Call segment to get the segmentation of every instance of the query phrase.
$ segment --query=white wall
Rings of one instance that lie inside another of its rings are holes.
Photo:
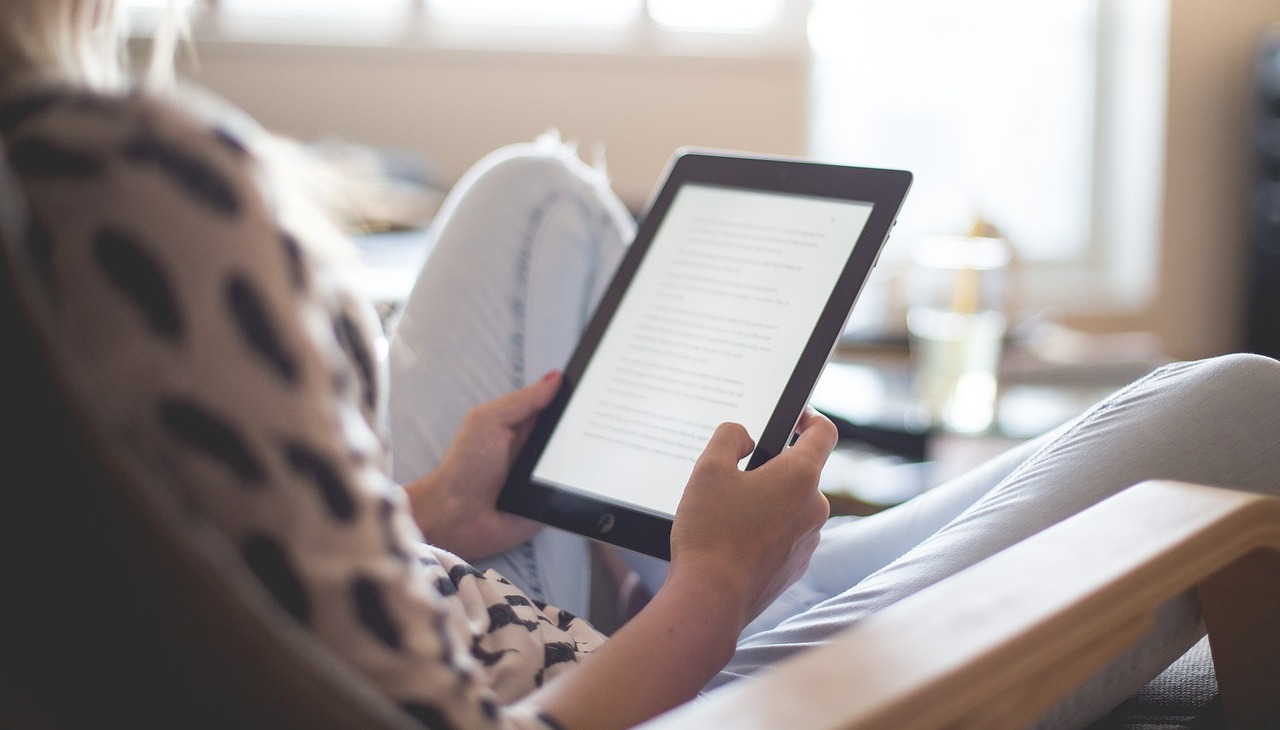
[[[557,127],[566,139],[578,141],[587,160],[594,144],[603,143],[616,190],[630,206],[642,205],[671,153],[682,144],[795,155],[805,152],[807,117],[807,61],[802,57],[723,58],[648,54],[613,56],[585,53],[487,52],[414,48],[320,48],[238,43],[201,46],[197,79],[237,103],[275,130],[305,138],[334,134],[356,142],[398,146],[422,152],[437,164],[450,182],[481,156],[499,145],[531,139],[550,127]]]

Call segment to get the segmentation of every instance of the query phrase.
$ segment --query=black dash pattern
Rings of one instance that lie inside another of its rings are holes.
[[[300,579],[287,555],[278,543],[270,538],[261,535],[248,538],[244,543],[241,550],[243,558],[248,566],[273,596],[279,605],[297,620],[305,625],[310,622],[311,610],[310,600]]]
[[[380,587],[373,580],[359,575],[352,583],[351,594],[359,621],[366,628],[386,646],[396,652],[403,648],[403,635],[399,626],[390,614]]]
[[[498,663],[506,654],[515,651],[514,649],[504,649],[494,652],[490,652],[484,649],[480,644],[480,638],[476,637],[473,641],[470,651],[471,655],[485,667],[491,667]]]
[[[441,595],[446,597],[458,594],[457,586],[452,581],[444,577],[442,577],[436,580],[436,586],[437,590]]]
[[[105,170],[105,161],[86,152],[71,149],[40,138],[26,138],[13,143],[9,149],[9,160],[13,170],[21,176],[54,178],[58,177],[81,178],[96,177]]]
[[[239,138],[229,131],[220,127],[213,129],[214,138],[225,148],[238,156],[243,157],[248,155],[248,151],[246,147]]]
[[[46,91],[36,94],[29,95],[0,107],[0,135],[8,136],[14,129],[28,120],[38,116],[50,109],[64,98],[62,91]]]
[[[571,623],[577,619],[576,615],[564,610],[560,609],[557,618],[556,624],[558,629],[565,631],[569,629]]]
[[[394,524],[396,512],[396,505],[385,497],[379,501],[378,510],[378,524],[382,533],[385,545],[389,554],[402,561],[406,562],[410,561],[410,556],[402,546]]]
[[[333,462],[305,445],[297,442],[286,442],[283,447],[286,460],[295,473],[307,480],[315,488],[331,517],[341,522],[350,522],[356,517],[356,504],[350,490],[345,483]]]
[[[550,642],[544,646],[544,666],[535,675],[535,685],[539,687],[543,686],[547,671],[555,665],[576,660],[576,647],[573,643],[561,642]]]
[[[497,722],[499,715],[499,705],[493,697],[485,696],[480,698],[479,705],[482,712],[488,721],[493,722]]]
[[[539,712],[536,716],[541,722],[554,730],[566,730],[566,728],[557,720],[545,712]]]
[[[126,158],[135,163],[154,167],[169,178],[192,199],[221,216],[232,217],[238,214],[241,208],[241,202],[232,184],[210,164],[189,152],[168,144],[161,140],[153,133],[137,136],[125,145]]]
[[[105,229],[96,234],[93,245],[95,259],[107,277],[139,310],[150,327],[156,334],[171,340],[179,340],[183,334],[183,320],[173,286],[157,258],[151,254],[143,244],[130,235],[114,229]]]
[[[545,644],[544,653],[544,667],[548,668],[557,664],[576,661],[576,645],[569,642],[549,642]]]
[[[451,723],[441,709],[433,705],[415,701],[401,704],[401,709],[416,721],[430,730],[454,730],[455,726]]]
[[[295,289],[300,291],[306,287],[306,267],[303,252],[301,246],[296,238],[287,232],[282,232],[279,237],[285,256],[286,264],[290,280]]]
[[[492,633],[508,626],[516,625],[524,627],[528,632],[536,631],[540,624],[535,620],[525,620],[520,618],[512,606],[501,604],[493,604],[488,607],[489,624],[487,633]]]
[[[160,403],[160,415],[161,421],[170,434],[180,441],[225,465],[247,486],[259,486],[265,476],[265,470],[260,459],[253,453],[247,442],[229,421],[218,416],[202,405],[184,399],[168,398]]]
[[[361,331],[349,314],[344,311],[335,318],[335,333],[342,347],[355,367],[361,382],[361,394],[362,400],[367,409],[372,410],[376,408],[377,395],[373,360]]]
[[[473,577],[477,579],[483,580],[483,574],[477,569],[467,564],[461,564],[451,567],[448,574],[450,580],[456,587],[460,587],[461,581],[467,577]]]
[[[299,375],[299,366],[296,359],[286,348],[261,294],[257,288],[246,276],[237,273],[230,275],[226,284],[226,297],[233,318],[250,348],[264,358],[278,375],[287,383],[292,384],[297,382]]]

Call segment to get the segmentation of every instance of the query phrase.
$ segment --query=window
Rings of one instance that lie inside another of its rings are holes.
[[[255,56],[285,69],[308,45],[316,55],[338,46],[374,48],[378,53],[342,55],[404,78],[379,77],[379,83],[417,90],[418,76],[434,50],[464,51],[447,63],[489,64],[549,59],[582,65],[581,53],[619,72],[624,87],[597,103],[624,107],[657,82],[650,69],[678,64],[681,58],[722,59],[726,74],[739,59],[783,59],[809,73],[808,98],[810,156],[826,160],[911,169],[917,180],[882,263],[901,263],[910,240],[935,233],[964,233],[980,215],[1005,233],[1018,250],[1028,308],[1050,307],[1080,313],[1143,307],[1154,288],[1162,172],[1167,0],[526,0],[190,0],[206,6],[195,27],[198,41],[257,44]],[[165,0],[123,0],[140,10],[162,6]],[[407,49],[396,66],[384,49]]]
[[[909,168],[917,177],[883,262],[902,264],[910,243],[925,235],[966,233],[979,217],[994,225],[1012,241],[1019,255],[1023,309],[1049,308],[1079,312],[1131,309],[1143,305],[1154,289],[1162,158],[1167,1],[1114,2],[1103,0],[894,0],[815,0],[807,31],[813,51],[811,151],[816,157],[855,164]]]
[[[557,52],[630,55],[679,54],[720,57],[792,54],[803,45],[803,16],[811,0],[175,0],[200,7],[194,18],[198,40],[324,46],[420,48],[448,48],[460,50]],[[170,0],[119,0],[132,11],[132,26],[143,36]]]
[[[810,17],[810,37],[814,52],[814,112],[812,118],[812,150],[822,158],[873,166],[903,167],[916,173],[916,181],[896,232],[903,240],[930,233],[964,233],[980,214],[998,226],[1017,246],[1025,259],[1065,261],[1088,251],[1093,137],[1096,20],[1092,1],[956,0],[818,0]]]
[[[232,13],[259,14],[269,14],[286,13],[294,15],[360,15],[372,12],[383,12],[389,9],[399,9],[406,6],[405,0],[362,0],[355,2],[348,0],[218,0],[217,4],[220,8]]]
[[[787,0],[180,0],[183,4],[196,2],[235,14],[270,15],[282,13],[322,16],[329,15],[357,16],[380,12],[424,8],[431,17],[450,22],[487,23],[506,25],[619,26],[647,17],[660,27],[679,30],[720,31],[751,31],[769,28],[783,18]],[[127,7],[144,11],[163,8],[170,0],[122,0]]]
[[[631,22],[639,17],[643,9],[642,0],[543,0],[536,2],[505,0],[426,0],[426,6],[433,17],[456,22],[485,22],[512,25],[618,26]]]
[[[660,26],[674,29],[732,31],[756,31],[774,26],[782,19],[786,4],[784,0],[648,0],[647,6],[650,17]]]

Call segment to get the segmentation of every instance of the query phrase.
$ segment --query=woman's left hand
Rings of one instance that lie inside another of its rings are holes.
[[[509,550],[531,538],[542,527],[539,523],[496,509],[496,500],[517,454],[531,431],[537,416],[552,400],[560,385],[560,374],[552,371],[536,383],[473,408],[465,418],[438,468],[423,478],[406,486],[413,515],[428,542],[472,561]]]

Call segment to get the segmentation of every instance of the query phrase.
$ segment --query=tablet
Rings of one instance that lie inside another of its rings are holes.
[[[541,415],[517,458],[497,503],[500,509],[667,560],[672,520],[695,461],[720,422],[742,423],[757,445],[742,467],[755,468],[788,446],[799,417],[889,233],[912,179],[906,171],[862,168],[721,152],[684,150],[674,156],[641,221],[636,236],[567,365],[559,394]]]

